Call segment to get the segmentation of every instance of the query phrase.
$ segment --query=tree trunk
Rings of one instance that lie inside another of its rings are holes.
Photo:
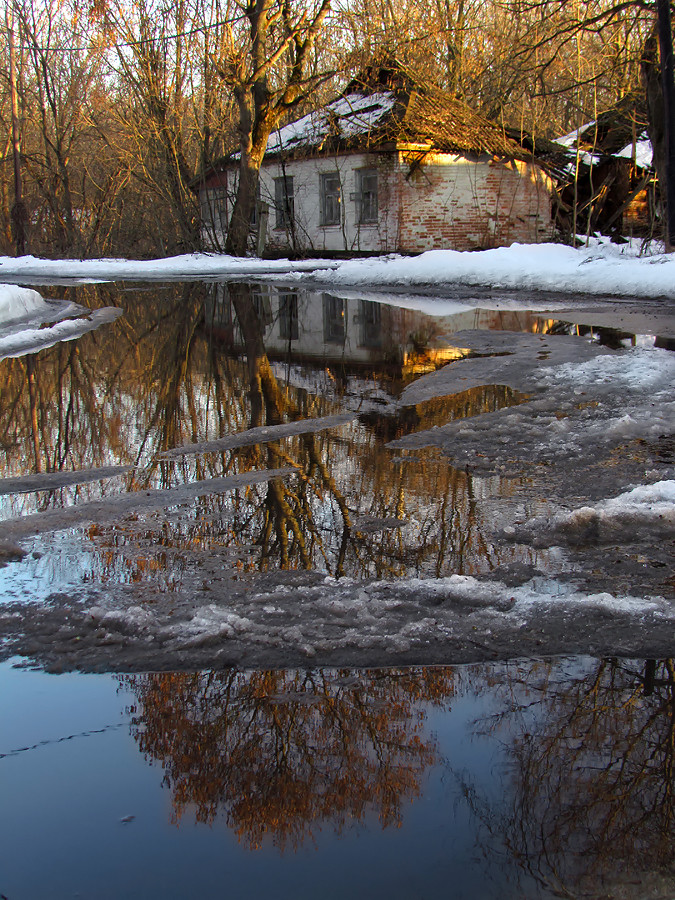
[[[242,257],[246,255],[252,218],[257,200],[259,175],[259,166],[247,155],[246,159],[242,153],[239,175],[239,184],[225,243],[225,252],[232,255]]]
[[[665,194],[665,213],[666,225],[665,234],[666,252],[672,252],[675,248],[675,92],[673,81],[673,48],[670,4],[670,0],[658,0],[658,22],[663,100],[665,175],[665,183],[662,190],[662,198]]]
[[[675,123],[672,113],[666,118],[666,105],[664,101],[664,85],[668,80],[668,67],[662,72],[662,66],[659,61],[659,23],[656,22],[645,43],[641,65],[646,97],[648,114],[648,133],[653,149],[653,161],[658,181],[662,208],[664,213],[666,249],[672,251],[675,240],[675,226],[671,232],[667,223],[672,220],[675,224],[675,199],[669,204],[668,172],[669,158],[675,149],[675,141],[668,139]],[[670,90],[672,93],[672,43],[671,41]],[[672,193],[675,194],[675,173],[670,178]]]

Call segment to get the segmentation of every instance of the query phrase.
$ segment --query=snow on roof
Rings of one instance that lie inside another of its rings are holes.
[[[649,139],[643,138],[635,144],[635,159],[636,165],[642,168],[648,168],[652,166],[653,162],[653,148]],[[632,142],[625,146],[622,150],[615,154],[618,158],[624,158],[633,159],[633,146]]]
[[[583,145],[595,144],[597,139],[590,140],[587,136],[600,124],[593,120],[573,131],[556,139],[556,143],[566,148],[571,156],[577,157],[577,148],[579,148],[579,161],[586,166],[597,165],[605,158],[609,157],[633,159],[633,142],[628,143],[616,152],[608,152],[606,147],[604,151],[598,143],[598,152],[589,152]],[[635,145],[635,159],[636,165],[642,168],[650,168],[653,163],[653,149],[651,143],[646,134],[642,134]]]
[[[379,124],[394,106],[395,96],[391,91],[368,94],[352,93],[342,96],[323,109],[311,113],[298,120],[283,127],[269,137],[266,154],[292,151],[299,147],[308,148],[321,146],[326,137],[349,138],[366,133]]]
[[[577,142],[581,139],[583,140],[583,137],[587,131],[589,129],[596,125],[596,121],[592,120],[573,131],[556,139],[557,143],[562,145],[571,149],[576,149]]]
[[[406,89],[391,90],[366,84],[352,89],[325,107],[289,124],[270,137],[266,151],[268,155],[302,153],[317,151],[335,152],[345,148],[387,146],[394,144],[423,144],[444,152],[487,154],[494,157],[531,160],[532,154],[505,133],[503,129],[446,92],[429,86],[410,83]]]

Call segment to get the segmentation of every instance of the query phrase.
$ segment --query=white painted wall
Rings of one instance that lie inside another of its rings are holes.
[[[414,252],[437,248],[470,249],[481,246],[497,246],[517,240],[526,241],[546,240],[552,236],[550,193],[551,183],[539,167],[522,163],[469,159],[460,155],[395,151],[368,154],[362,153],[265,163],[260,174],[260,200],[269,206],[265,249],[280,252]],[[224,232],[236,191],[236,172],[223,173],[221,185],[202,192],[202,225],[205,244],[219,250],[224,246]],[[358,224],[358,169],[375,167],[378,171],[378,223]],[[320,175],[338,173],[342,187],[341,224],[321,226]],[[294,229],[276,227],[275,178],[293,178],[294,204]],[[421,165],[413,165],[417,157]]]
[[[261,171],[261,200],[271,204],[266,246],[273,248],[292,246],[292,235],[287,230],[275,228],[274,191],[274,179],[284,176],[293,178],[296,250],[305,251],[343,251],[348,252],[371,251],[381,252],[395,249],[398,218],[398,211],[391,202],[388,172],[391,155],[373,154],[352,154],[333,157],[304,159],[286,162],[283,166],[276,162],[266,163]],[[378,200],[379,222],[375,224],[357,224],[357,169],[377,168],[379,173],[378,184]],[[320,190],[321,174],[339,173],[342,192],[342,220],[340,225],[322,226],[320,222]]]

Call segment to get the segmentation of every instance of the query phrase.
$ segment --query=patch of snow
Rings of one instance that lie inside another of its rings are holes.
[[[579,128],[563,136],[556,138],[556,143],[561,144],[568,148],[574,148],[581,137],[591,128],[597,123],[593,120],[579,127]]]
[[[675,381],[675,354],[669,351],[657,348],[639,348],[635,347],[616,355],[600,355],[593,359],[578,363],[569,363],[541,368],[534,377],[540,386],[549,387],[559,386],[563,383],[582,385],[589,389],[605,386],[611,387],[613,391],[642,392],[649,390],[665,390],[669,392]]]
[[[315,418],[308,418],[272,426],[261,426],[210,441],[180,446],[158,454],[158,459],[174,459],[192,455],[199,455],[211,452],[220,452],[224,450],[250,446],[255,444],[281,440],[287,437],[317,432],[338,427],[349,423],[355,418],[351,413]]]
[[[635,143],[635,159],[636,165],[642,168],[650,168],[653,164],[653,148],[650,140],[643,139]],[[614,155],[621,158],[633,159],[633,150],[634,150],[632,142]]]
[[[675,480],[666,480],[651,484],[638,486],[615,497],[550,517],[536,517],[510,530],[507,537],[519,541],[532,541],[541,547],[556,541],[575,543],[592,541],[596,543],[619,542],[626,536],[634,537],[640,530],[655,540],[675,534]]]
[[[610,628],[618,621],[650,622],[653,627],[675,618],[672,604],[662,597],[582,591],[576,585],[538,575],[518,587],[460,574],[442,578],[362,582],[327,577],[319,583],[280,585],[260,593],[253,584],[196,607],[193,601],[183,604],[174,595],[168,616],[158,604],[149,613],[130,598],[128,603],[110,598],[83,613],[89,628],[120,632],[140,645],[160,646],[174,653],[211,647],[211,653],[240,653],[283,654],[288,660],[347,658],[388,660],[452,643],[482,646],[478,643],[517,637],[521,641],[533,622],[539,635],[548,622],[556,621],[555,630],[572,620],[581,623],[600,612]]]
[[[49,313],[50,308],[48,303],[37,291],[10,284],[0,285],[0,325],[5,325],[14,322],[31,318],[39,314]]]
[[[17,258],[0,256],[0,279],[28,280],[48,284],[56,280],[66,280],[76,282],[121,281],[125,280],[151,282],[157,281],[214,278],[222,277],[234,280],[300,272],[313,272],[338,265],[334,260],[276,260],[272,261],[249,258],[237,258],[217,253],[194,253],[173,257],[149,260],[107,259],[92,259],[46,260],[28,256]]]
[[[407,406],[488,384],[504,384],[531,396],[517,406],[484,413],[402,437],[389,443],[387,447],[409,451],[425,447],[438,447],[457,465],[470,466],[473,471],[497,471],[503,475],[523,474],[532,465],[565,465],[573,457],[579,465],[618,444],[635,439],[656,440],[675,431],[675,353],[661,349],[634,348],[611,351],[587,339],[566,335],[555,335],[466,332],[454,336],[458,343],[477,351],[481,355],[463,359],[418,379],[405,389],[400,402]]]
[[[0,359],[20,356],[46,349],[60,342],[65,342],[77,339],[86,333],[97,329],[104,324],[114,321],[124,313],[120,308],[108,307],[91,311],[86,318],[64,320],[46,328],[26,328],[7,336],[0,336]]]

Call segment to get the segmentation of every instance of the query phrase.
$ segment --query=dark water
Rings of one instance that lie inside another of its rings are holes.
[[[242,671],[120,676],[50,675],[3,666],[0,672],[2,823],[0,827],[0,891],[9,898],[132,897],[398,897],[672,897],[674,720],[675,675],[671,661],[655,663],[563,659],[477,666],[395,670]]]

